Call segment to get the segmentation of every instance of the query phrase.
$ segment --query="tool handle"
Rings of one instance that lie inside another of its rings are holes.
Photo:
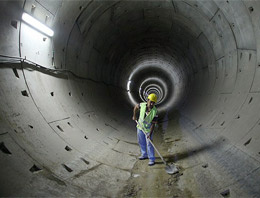
[[[160,157],[164,164],[167,165],[167,164],[163,158],[160,153],[154,145],[150,139],[151,138],[145,138],[147,139],[148,139],[148,140],[152,145],[156,151],[157,153]],[[142,128],[142,127],[137,120],[135,120],[138,125]],[[144,134],[146,137],[147,137],[146,133],[142,130],[141,130]]]

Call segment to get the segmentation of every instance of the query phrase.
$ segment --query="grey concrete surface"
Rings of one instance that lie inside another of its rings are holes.
[[[260,137],[259,129],[260,121],[260,49],[260,1],[225,0],[107,1],[67,1],[17,0],[15,1],[0,1],[0,173],[0,196],[52,196],[113,197],[126,196],[122,191],[132,176],[132,171],[139,155],[139,150],[136,139],[135,124],[131,119],[133,105],[144,100],[149,93],[154,92],[159,96],[158,108],[160,113],[160,123],[157,132],[163,136],[166,143],[171,142],[167,150],[184,169],[183,175],[178,182],[178,192],[185,192],[182,196],[215,197],[260,197],[260,149],[259,145]],[[20,20],[24,11],[30,14],[53,29],[55,33],[53,38],[44,35]],[[158,191],[154,196],[167,196],[162,192]],[[147,192],[136,195],[152,195]],[[167,193],[168,198],[175,195]]]

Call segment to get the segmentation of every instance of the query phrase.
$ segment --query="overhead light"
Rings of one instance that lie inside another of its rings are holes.
[[[37,20],[28,14],[27,13],[23,13],[22,18],[22,20],[29,24],[38,30],[46,34],[51,37],[54,35],[53,29],[52,31],[49,27],[48,27]]]

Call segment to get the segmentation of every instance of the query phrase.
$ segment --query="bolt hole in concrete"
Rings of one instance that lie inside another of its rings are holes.
[[[33,126],[31,125],[27,125],[32,129],[33,129]]]
[[[64,132],[62,128],[58,125],[56,127],[62,132]]]
[[[254,9],[253,7],[249,7],[250,14],[251,13],[255,10]]]
[[[87,141],[88,138],[85,136],[84,137]]]
[[[4,153],[10,155],[12,154],[5,145],[4,142],[1,142],[0,145],[0,150]]]
[[[254,97],[251,97],[248,104],[250,104],[252,102],[253,98]]]
[[[203,168],[207,168],[208,167],[208,163],[202,165]]]
[[[52,95],[50,96],[54,96],[54,92],[49,93]]]
[[[13,71],[16,77],[19,78],[19,75],[16,68],[13,68]]]
[[[28,97],[29,97],[29,96],[26,90],[22,91],[21,90],[22,95]]]
[[[228,189],[220,193],[223,197],[229,197],[230,195],[230,190]]]
[[[84,158],[80,158],[85,164],[89,165],[90,163],[86,160]]]
[[[17,28],[17,21],[12,20],[11,22],[11,26],[15,28],[16,30]]]
[[[249,139],[249,140],[244,143],[244,146],[246,146],[251,142],[252,138]]]
[[[73,127],[70,122],[67,122],[67,124],[72,127]]]
[[[61,165],[69,172],[72,172],[73,170],[71,168],[64,164]]]
[[[66,146],[65,149],[67,151],[71,151],[72,149],[68,146]]]
[[[33,173],[43,170],[40,168],[34,164],[29,170],[31,170],[29,171]]]
[[[72,95],[70,91],[69,94],[70,97]]]

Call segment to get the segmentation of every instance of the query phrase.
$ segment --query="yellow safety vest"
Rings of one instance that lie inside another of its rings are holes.
[[[149,133],[150,131],[150,130],[152,123],[151,123],[155,116],[156,116],[157,112],[157,110],[155,106],[153,107],[146,117],[145,118],[146,108],[146,104],[148,104],[144,102],[140,104],[140,111],[139,122],[141,126],[141,128],[137,123],[137,128],[144,131],[145,133]]]

